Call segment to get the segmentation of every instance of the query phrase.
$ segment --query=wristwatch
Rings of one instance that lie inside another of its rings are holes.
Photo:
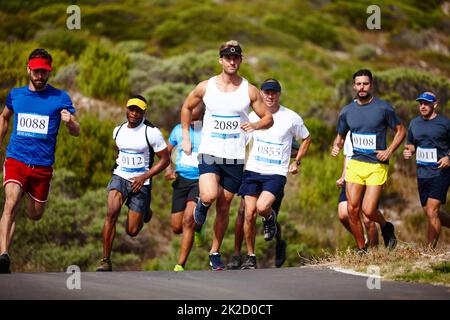
[[[296,160],[295,162],[298,167],[301,163],[301,160]]]

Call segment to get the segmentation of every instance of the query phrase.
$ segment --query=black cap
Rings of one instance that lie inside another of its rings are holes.
[[[241,56],[242,54],[242,50],[240,46],[228,46],[230,47],[226,47],[221,50],[220,51],[220,57],[227,55],[236,55]]]
[[[261,86],[261,90],[266,91],[264,90],[270,91],[268,90],[279,92],[281,92],[281,86],[279,82],[277,80],[273,79],[267,79]]]

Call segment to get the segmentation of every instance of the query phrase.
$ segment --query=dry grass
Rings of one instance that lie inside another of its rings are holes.
[[[325,253],[325,257],[318,259],[310,259],[306,261],[302,258],[302,262],[311,265],[316,265],[330,267],[336,267],[354,270],[358,272],[366,272],[369,266],[376,266],[380,268],[380,274],[384,279],[398,280],[450,285],[450,252],[448,248],[444,249],[432,249],[410,244],[399,244],[395,250],[390,251],[383,247],[375,248],[370,249],[368,253],[361,256],[357,254],[355,250],[348,249],[345,251],[338,250],[333,253]]]

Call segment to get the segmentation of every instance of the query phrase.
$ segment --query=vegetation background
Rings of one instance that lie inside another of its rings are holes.
[[[242,45],[245,57],[240,71],[251,83],[258,85],[267,77],[279,78],[283,88],[282,103],[302,115],[312,136],[313,143],[299,175],[289,177],[279,219],[288,243],[288,255],[285,266],[297,266],[314,257],[319,257],[335,250],[354,246],[354,241],[339,223],[337,217],[337,201],[339,190],[334,183],[341,173],[343,157],[336,159],[328,156],[339,110],[352,99],[351,76],[356,69],[363,67],[372,69],[376,78],[376,95],[391,102],[406,125],[417,113],[415,98],[420,91],[434,90],[441,99],[440,111],[445,114],[450,96],[450,2],[434,0],[376,1],[381,10],[381,30],[369,30],[366,25],[368,7],[374,1],[320,0],[126,0],[69,0],[16,0],[0,2],[0,102],[3,106],[9,89],[27,84],[26,63],[28,54],[36,47],[48,48],[54,58],[54,71],[50,83],[69,92],[77,109],[82,131],[80,138],[71,138],[63,127],[58,140],[54,179],[47,209],[43,219],[37,223],[27,219],[22,205],[11,251],[13,271],[62,271],[72,264],[79,265],[83,271],[94,271],[102,252],[101,232],[106,209],[106,189],[115,155],[112,136],[113,127],[124,120],[126,98],[131,94],[142,93],[151,101],[147,117],[160,128],[167,138],[172,127],[179,122],[179,108],[188,92],[199,82],[219,72],[218,47],[224,41],[236,38]],[[170,229],[171,184],[160,175],[154,179],[152,207],[154,215],[138,237],[132,239],[124,233],[125,207],[121,216],[112,256],[115,270],[171,270],[177,259],[180,240]],[[418,201],[414,162],[402,160],[400,149],[392,158],[390,179],[384,191],[381,207],[388,218],[394,222],[402,245],[419,245],[425,242],[426,220]],[[274,267],[274,242],[265,243],[258,221],[257,254],[260,267]],[[209,245],[194,247],[186,269],[207,269]],[[221,250],[226,262],[233,252],[234,220],[239,201],[235,199],[232,206],[230,224]],[[67,7],[74,4],[81,8],[81,30],[70,30],[66,27]],[[450,232],[444,228],[439,247],[449,247]],[[207,221],[207,236],[210,243],[214,213],[212,209]],[[0,208],[5,199],[1,193]]]

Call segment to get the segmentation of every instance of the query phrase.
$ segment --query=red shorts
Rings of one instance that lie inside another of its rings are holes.
[[[53,175],[53,167],[47,166],[28,165],[13,158],[6,158],[4,164],[4,186],[9,183],[15,183],[21,186],[24,192],[27,192],[36,202],[46,202],[49,194],[51,180]]]

